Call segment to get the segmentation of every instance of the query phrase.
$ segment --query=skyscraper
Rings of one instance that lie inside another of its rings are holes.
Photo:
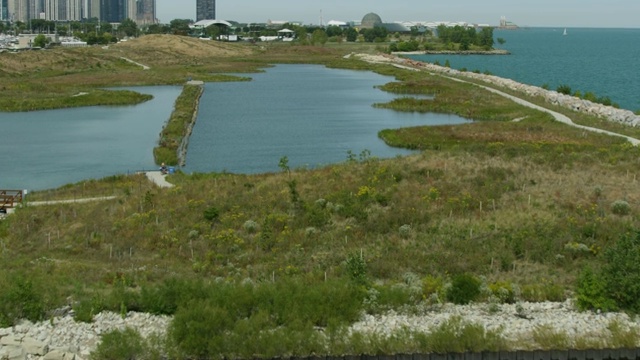
[[[215,4],[215,0],[197,0],[196,7],[196,21],[205,20],[212,20],[216,19]]]
[[[10,20],[15,21],[28,22],[29,18],[29,5],[28,0],[8,0],[8,16]]]
[[[1,0],[0,3],[0,20],[1,20],[5,21],[8,20],[8,0]]]
[[[156,22],[156,0],[137,0],[137,19],[133,19],[140,25],[152,24]]]
[[[113,23],[118,23],[125,19],[126,17],[127,10],[126,6],[127,2],[126,0],[101,0],[100,13],[100,20],[103,21]]]

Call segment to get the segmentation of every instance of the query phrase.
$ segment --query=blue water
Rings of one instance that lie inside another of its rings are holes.
[[[375,157],[386,158],[412,153],[407,150],[391,148],[377,137],[378,130],[421,125],[459,124],[469,121],[454,115],[401,113],[372,107],[374,103],[391,101],[396,96],[374,88],[395,79],[364,71],[334,70],[315,65],[280,65],[255,75],[252,82],[206,84],[206,90],[201,100],[198,119],[190,142],[185,172],[217,172],[256,173],[278,171],[280,158],[287,155],[290,168],[311,167],[345,161],[350,150],[357,156],[365,150]],[[154,95],[154,100],[136,106],[114,107],[93,107],[20,113],[2,113],[0,117],[0,189],[19,189],[40,190],[85,180],[155,168],[152,150],[157,144],[160,131],[170,115],[181,87],[139,87],[130,89]]]
[[[57,187],[68,183],[155,168],[152,149],[157,145],[159,133],[171,114],[175,100],[181,91],[181,87],[145,87],[127,88],[132,90],[153,95],[155,99],[135,106],[111,107],[94,107],[18,113],[0,113],[0,189],[19,189],[38,190]]]
[[[483,72],[487,70],[498,76],[537,86],[548,85],[553,91],[560,85],[569,85],[573,91],[591,92],[600,97],[606,96],[623,108],[635,111],[640,109],[640,29],[608,29],[568,28],[566,37],[562,35],[564,28],[531,28],[513,31],[497,30],[494,33],[496,39],[500,37],[507,41],[504,45],[495,44],[497,48],[509,50],[512,54],[508,56],[456,55],[419,55],[410,57],[418,60],[432,62],[437,60],[443,65],[447,59],[453,69],[466,68],[470,71],[479,70]]]
[[[201,102],[199,114],[189,146],[184,172],[209,172],[258,173],[279,171],[279,160],[286,155],[291,168],[303,167],[308,168],[346,161],[349,150],[357,156],[365,150],[377,158],[388,158],[411,153],[406,150],[389,147],[376,135],[381,129],[424,125],[457,124],[469,121],[454,115],[405,113],[373,108],[372,104],[391,101],[396,96],[373,88],[395,80],[372,72],[330,69],[317,65],[279,65],[259,74],[252,74],[253,81],[236,83],[207,83]]]

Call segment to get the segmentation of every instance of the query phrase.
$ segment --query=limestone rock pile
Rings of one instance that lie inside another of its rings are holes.
[[[482,74],[470,72],[465,72],[433,64],[416,61],[388,55],[387,56],[379,55],[359,54],[358,57],[366,61],[376,63],[392,63],[414,69],[421,69],[432,72],[478,80],[505,88],[534,97],[540,97],[545,99],[548,103],[581,112],[593,115],[615,122],[631,126],[640,126],[640,116],[635,114],[631,111],[623,109],[619,109],[582,99],[569,95],[562,94],[557,92],[530,85],[523,84],[510,79],[501,78],[493,75]]]
[[[483,303],[461,306],[445,304],[424,311],[417,315],[398,314],[392,312],[379,316],[364,315],[361,320],[350,327],[351,332],[373,333],[384,336],[403,328],[428,333],[454,316],[459,317],[466,323],[478,324],[489,330],[502,329],[502,334],[508,339],[524,346],[538,327],[547,326],[572,338],[584,337],[598,339],[608,332],[607,328],[615,321],[622,328],[640,330],[640,322],[623,313],[606,313],[580,312],[576,311],[570,300],[562,303],[554,302],[509,304],[492,305]],[[0,329],[0,359],[44,359],[48,360],[87,359],[99,343],[101,334],[117,329],[122,330],[128,327],[135,329],[143,336],[147,337],[152,334],[165,335],[172,317],[129,312],[124,320],[119,314],[104,312],[95,317],[92,324],[75,322],[70,314],[39,323],[24,322],[11,328]]]
[[[115,330],[123,330],[128,327],[135,329],[143,336],[148,336],[154,333],[160,335],[165,334],[171,318],[163,316],[156,316],[148,314],[129,312],[124,319],[119,313],[103,312],[96,316],[93,323],[76,322],[70,314],[34,324],[27,321],[21,323],[11,328],[0,329],[0,359],[16,360],[33,359],[58,360],[75,360],[88,359],[91,352],[95,349],[99,342],[102,334]]]

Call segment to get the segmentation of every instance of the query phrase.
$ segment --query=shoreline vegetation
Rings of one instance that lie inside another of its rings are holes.
[[[419,154],[382,161],[367,154],[345,154],[345,162],[313,170],[288,168],[286,158],[280,160],[281,173],[250,175],[218,173],[168,175],[175,188],[158,189],[142,175],[118,175],[29,194],[28,203],[0,222],[0,257],[4,269],[0,278],[0,327],[14,325],[22,319],[37,321],[50,319],[57,308],[72,307],[76,321],[91,322],[97,313],[111,311],[126,317],[130,310],[173,317],[166,336],[152,337],[153,348],[172,358],[258,358],[268,353],[284,356],[324,355],[331,349],[336,355],[389,354],[410,351],[406,344],[437,352],[517,348],[522,342],[505,344],[500,334],[463,319],[452,319],[424,334],[406,328],[401,334],[350,334],[347,329],[364,316],[427,314],[445,304],[485,304],[484,316],[491,317],[501,309],[527,302],[565,302],[582,311],[640,313],[640,234],[638,149],[622,138],[588,132],[554,121],[551,115],[521,105],[479,87],[438,74],[385,63],[370,63],[345,54],[378,53],[373,46],[347,43],[329,46],[287,44],[239,45],[176,37],[144,37],[123,44],[116,54],[150,66],[146,72],[115,58],[110,49],[71,50],[74,55],[91,54],[93,73],[84,62],[71,62],[63,49],[40,54],[40,62],[60,64],[67,74],[35,75],[23,66],[40,67],[25,60],[2,67],[0,87],[23,82],[25,88],[56,83],[72,88],[79,78],[97,84],[184,83],[184,78],[233,80],[229,73],[249,73],[276,63],[315,63],[337,68],[373,71],[396,78],[381,88],[396,94],[436,95],[430,98],[403,98],[375,106],[416,113],[455,113],[476,121],[456,126],[423,126],[382,131],[380,136],[395,145],[422,150]],[[499,89],[566,115],[575,122],[637,137],[639,129],[545,102],[545,98]],[[606,346],[601,341],[567,339],[565,329],[557,329],[552,322],[527,334],[537,348]],[[181,124],[170,122],[176,137],[166,141],[179,146],[186,126],[193,119],[199,88],[186,85],[176,108]],[[612,323],[605,337],[624,347],[637,347],[640,325],[634,319],[627,328]],[[114,199],[98,203],[61,204],[55,207],[29,206],[30,201],[110,196]],[[122,339],[136,337],[115,331],[102,337],[111,354],[126,350]],[[0,53],[0,62],[14,59]],[[12,96],[23,96],[14,86]]]
[[[204,91],[204,85],[184,85],[183,90],[176,100],[172,114],[160,133],[159,145],[153,149],[156,164],[166,163],[166,165],[173,166],[183,165],[189,138],[197,116],[199,100]]]
[[[400,55],[398,56],[407,55],[512,55],[508,50],[501,49],[481,50],[429,50],[415,51],[411,51],[401,52],[403,51],[392,52],[393,55]]]

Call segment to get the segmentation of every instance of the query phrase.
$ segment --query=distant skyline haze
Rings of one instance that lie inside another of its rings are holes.
[[[218,19],[237,21],[243,23],[275,21],[298,21],[304,24],[320,24],[321,18],[324,24],[331,20],[348,21],[360,21],[365,14],[373,12],[379,15],[384,22],[405,21],[463,21],[482,24],[497,25],[502,16],[520,26],[543,27],[585,27],[640,28],[640,0],[548,0],[526,1],[499,0],[488,2],[482,2],[474,0],[459,0],[455,2],[429,3],[417,0],[392,1],[372,0],[328,0],[322,1],[300,0],[277,0],[269,2],[262,0],[217,0],[216,15]],[[173,19],[196,19],[196,0],[157,0],[157,14],[160,21],[166,23]]]

